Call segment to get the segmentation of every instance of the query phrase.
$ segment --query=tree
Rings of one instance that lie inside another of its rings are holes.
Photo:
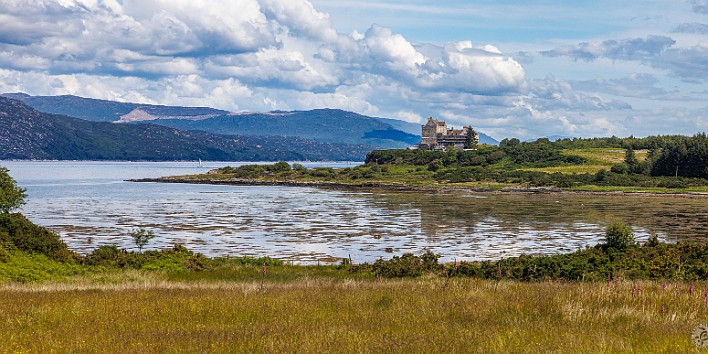
[[[152,230],[147,230],[141,227],[140,228],[134,229],[130,232],[130,236],[133,238],[136,245],[139,249],[139,252],[142,252],[142,248],[153,238],[156,237]]]
[[[467,149],[473,149],[477,148],[478,142],[478,136],[474,129],[470,126],[468,126],[467,129],[467,134],[465,139],[464,148]]]
[[[521,144],[521,141],[517,138],[510,138],[512,139],[505,138],[500,142],[500,146],[504,147],[507,146],[517,146]]]
[[[704,132],[691,137],[678,137],[665,143],[663,147],[653,156],[653,163],[651,167],[651,174],[655,176],[676,176],[700,178],[708,178],[708,137]]]
[[[25,204],[26,190],[17,186],[15,181],[9,174],[9,169],[0,166],[0,213],[9,213],[11,210],[19,208]]]
[[[625,152],[625,155],[624,162],[631,168],[637,164],[639,162],[636,156],[632,147],[628,147]]]

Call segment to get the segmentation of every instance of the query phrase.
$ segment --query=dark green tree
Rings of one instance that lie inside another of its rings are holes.
[[[708,178],[708,137],[704,132],[691,137],[677,137],[670,140],[657,152],[653,160],[651,170],[651,174],[657,176],[676,176],[702,178]]]
[[[464,147],[466,149],[473,149],[477,148],[478,144],[478,136],[475,131],[471,126],[467,126],[467,135],[465,140]]]
[[[9,169],[0,166],[0,213],[7,213],[14,209],[20,208],[21,206],[25,204],[26,190],[17,186],[16,182],[9,174]]]
[[[625,150],[625,155],[624,162],[631,167],[636,165],[637,163],[638,165],[638,161],[634,152],[633,148],[629,147]]]
[[[506,139],[502,140],[501,146],[517,146],[521,144],[521,141],[517,138],[513,138],[509,139]]]

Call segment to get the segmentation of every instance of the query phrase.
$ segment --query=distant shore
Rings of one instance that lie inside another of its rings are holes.
[[[403,192],[465,193],[472,194],[476,193],[509,194],[554,194],[612,196],[627,197],[650,197],[691,198],[695,199],[708,198],[708,194],[704,193],[681,192],[677,193],[665,193],[610,191],[569,191],[556,187],[537,187],[515,186],[498,189],[468,187],[462,186],[416,186],[376,182],[370,182],[348,183],[328,181],[271,180],[248,179],[238,178],[199,178],[180,176],[168,177],[134,179],[126,180],[132,182],[146,182],[171,183],[225,185],[246,186],[274,186],[307,187],[344,189],[380,189]]]

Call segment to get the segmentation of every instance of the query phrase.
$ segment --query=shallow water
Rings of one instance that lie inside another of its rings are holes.
[[[28,190],[28,202],[22,211],[28,218],[59,233],[71,248],[85,254],[101,245],[113,244],[130,249],[136,249],[127,233],[138,225],[154,230],[158,237],[150,242],[148,249],[168,247],[177,242],[209,256],[228,255],[270,256],[302,263],[330,261],[350,256],[356,263],[409,252],[419,253],[427,249],[443,255],[443,261],[462,260],[484,260],[523,254],[548,254],[572,251],[601,242],[606,224],[620,218],[633,225],[636,237],[642,241],[655,232],[662,240],[708,240],[708,210],[705,199],[555,195],[461,194],[402,193],[378,190],[354,191],[303,187],[195,185],[123,182],[125,179],[205,172],[211,168],[241,163],[209,162],[200,167],[195,162],[143,163],[117,162],[32,162],[0,161],[0,166],[7,166],[19,184]],[[335,167],[345,167],[348,163],[331,163]]]

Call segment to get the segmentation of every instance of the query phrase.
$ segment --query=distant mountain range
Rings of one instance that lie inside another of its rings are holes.
[[[223,136],[197,131],[183,131],[153,124],[117,124],[105,122],[93,122],[71,117],[40,112],[19,101],[0,96],[0,159],[107,160],[148,160],[157,161],[182,160],[257,161],[338,160],[361,161],[371,147],[362,145],[332,144],[298,138],[282,137]]]
[[[190,107],[150,105],[84,98],[70,95],[58,96],[32,96],[21,93],[9,93],[1,96],[21,101],[38,111],[50,114],[51,119],[58,119],[59,115],[74,117],[95,123],[100,122],[112,124],[113,128],[102,127],[96,129],[104,134],[101,138],[104,142],[110,138],[109,133],[119,134],[114,137],[119,140],[126,134],[137,134],[146,130],[154,130],[156,125],[175,129],[181,133],[183,138],[204,139],[203,143],[210,146],[217,143],[224,154],[242,157],[247,160],[261,159],[265,160],[282,159],[275,156],[294,154],[308,160],[363,160],[367,152],[374,149],[405,148],[420,143],[421,125],[392,119],[371,117],[336,109],[321,109],[306,111],[278,111],[263,113],[234,113],[207,107]],[[138,159],[159,160],[171,159],[164,150],[150,158],[148,152],[135,154],[138,147],[131,147],[131,153],[125,152],[124,156],[142,156]],[[190,154],[180,147],[172,156],[184,156],[177,159],[186,159],[193,155],[204,154],[204,150]],[[480,143],[497,145],[498,141],[480,132]],[[71,126],[79,130],[89,127],[84,123],[75,121]],[[117,153],[110,154],[104,151],[105,156],[122,156]],[[196,156],[203,159],[213,158]],[[91,148],[100,148],[100,144]]]

